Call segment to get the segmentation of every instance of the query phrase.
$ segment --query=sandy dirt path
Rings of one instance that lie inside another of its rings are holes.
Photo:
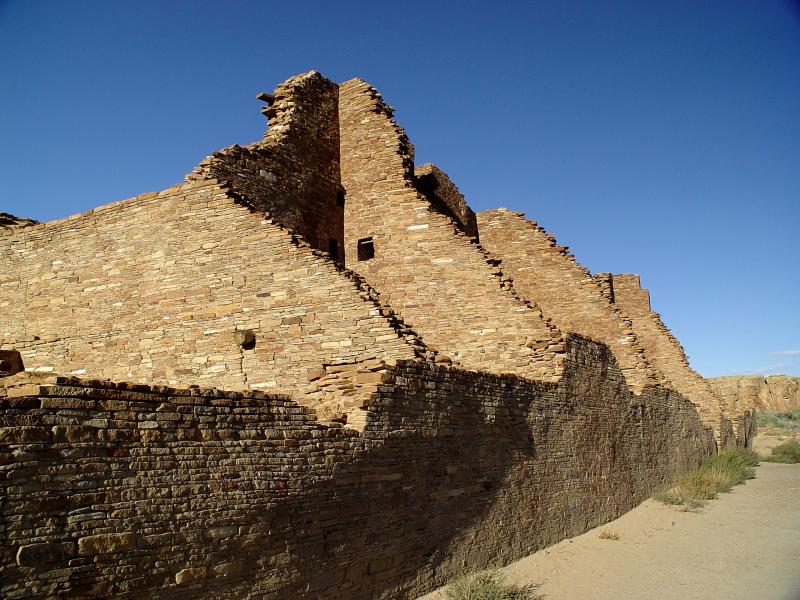
[[[632,598],[639,600],[800,600],[800,465],[766,464],[757,468],[757,477],[712,501],[698,512],[683,512],[650,499],[615,521],[522,559],[503,569],[509,581],[538,583],[547,600],[621,600]],[[600,539],[601,531],[617,534],[620,540]],[[444,598],[440,591],[425,596],[424,600],[440,600]]]

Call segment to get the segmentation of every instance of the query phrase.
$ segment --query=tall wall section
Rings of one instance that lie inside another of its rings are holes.
[[[392,118],[392,110],[366,82],[354,79],[340,85],[339,95],[342,183],[346,190],[345,219],[345,253],[347,266],[365,277],[381,294],[381,298],[420,334],[426,343],[465,368],[511,373],[536,379],[558,379],[563,361],[564,342],[560,331],[543,318],[538,308],[520,299],[495,262],[449,217],[436,209],[414,186],[413,147],[404,132]]]
[[[261,141],[245,147],[235,145],[209,155],[186,180],[217,179],[228,184],[233,192],[245,198],[250,205],[302,237],[313,247],[332,254],[340,263],[343,257],[343,201],[339,167],[338,86],[315,71],[289,78],[275,89],[271,105],[264,112],[269,115],[269,127]]]
[[[310,411],[285,398],[256,392],[230,393],[212,389],[181,390],[53,378],[44,384],[24,374],[0,379],[0,495],[0,588],[5,599],[65,597],[264,599],[410,599],[427,592],[463,569],[509,561],[619,516],[713,450],[713,439],[688,401],[662,390],[649,388],[639,397],[630,396],[611,353],[605,347],[578,337],[570,338],[562,381],[540,384],[516,377],[469,372],[418,361],[401,361],[389,370],[372,398],[365,431],[321,426]]]
[[[277,224],[237,202],[227,189],[212,180],[187,184],[110,205],[58,221],[22,228],[0,237],[2,320],[0,324],[0,349],[19,349],[27,369],[72,373],[92,377],[173,385],[198,384],[234,389],[265,389],[289,393],[309,385],[309,380],[325,382],[330,371],[377,368],[381,363],[418,356],[417,344],[398,323],[384,316],[367,286]],[[241,343],[241,332],[250,330],[255,338]]]
[[[762,376],[758,375],[746,375],[742,376],[726,376],[707,379],[718,395],[724,398],[728,406],[738,413],[750,409],[769,411],[787,411],[800,410],[800,377],[781,375]]]
[[[659,315],[651,309],[648,290],[641,288],[638,275],[628,274],[614,275],[609,279],[608,274],[601,274],[599,278],[611,282],[614,301],[632,321],[635,334],[644,348],[649,362],[661,371],[669,383],[679,392],[694,403],[703,422],[716,430],[718,441],[722,447],[736,443],[736,434],[743,445],[751,437],[752,421],[750,416],[742,415],[738,422],[738,433],[734,434],[731,418],[737,418],[728,412],[721,397],[714,392],[709,383],[691,368],[682,346],[662,321]]]
[[[513,279],[515,288],[525,297],[535,302],[562,331],[574,332],[609,345],[618,361],[628,384],[636,391],[641,391],[645,385],[656,385],[662,378],[649,364],[633,330],[631,322],[604,296],[586,268],[580,265],[565,247],[558,245],[555,239],[534,222],[526,220],[524,215],[504,209],[481,211],[477,216],[481,242],[495,257],[502,260],[502,268]]]

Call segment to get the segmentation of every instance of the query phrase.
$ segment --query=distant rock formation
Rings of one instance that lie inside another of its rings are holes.
[[[800,410],[800,377],[777,375],[765,377],[758,375],[746,375],[742,376],[725,376],[708,379],[714,389],[727,400],[728,405],[738,410],[753,408],[760,410],[780,411],[793,410]]]

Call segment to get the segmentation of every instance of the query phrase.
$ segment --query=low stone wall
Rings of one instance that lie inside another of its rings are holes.
[[[673,392],[647,388],[641,396],[632,397],[608,348],[581,338],[571,337],[563,379],[556,384],[461,370],[418,361],[401,361],[384,378],[373,395],[364,432],[320,425],[308,410],[283,397],[254,392],[232,393],[209,389],[186,390],[59,378],[37,383],[29,374],[5,378],[0,389],[0,497],[0,594],[5,598],[306,598],[331,599],[412,598],[442,584],[459,569],[512,560],[614,518],[636,505],[678,472],[690,468],[715,448],[711,430],[702,426],[692,405]]]

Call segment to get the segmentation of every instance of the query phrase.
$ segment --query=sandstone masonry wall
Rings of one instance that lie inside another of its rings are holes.
[[[340,263],[343,259],[343,212],[339,163],[338,86],[314,71],[290,78],[275,89],[272,104],[264,111],[270,118],[269,128],[260,142],[244,147],[235,145],[209,155],[186,180],[217,179],[228,184],[233,192],[246,199],[249,204],[305,239],[312,247],[333,254]]]
[[[536,383],[515,377],[463,371],[419,361],[402,361],[392,368],[371,400],[368,423],[363,432],[320,426],[308,410],[285,398],[256,392],[231,393],[210,389],[186,390],[52,378],[43,383],[23,374],[0,380],[0,484],[4,501],[0,507],[0,590],[4,598],[91,597],[141,598],[410,599],[431,590],[462,569],[511,560],[617,517],[713,450],[712,434],[700,424],[693,406],[674,393],[647,388],[640,397],[631,397],[611,353],[604,346],[576,337],[570,340],[563,379],[557,384]]]
[[[404,132],[392,118],[392,110],[368,83],[355,79],[340,85],[339,101],[341,134],[342,182],[347,194],[345,209],[345,253],[347,266],[365,277],[381,294],[381,300],[395,310],[421,335],[425,342],[465,368],[512,373],[532,378],[558,379],[564,348],[561,332],[544,318],[537,307],[519,298],[495,261],[460,229],[452,219],[438,211],[414,187],[413,147]]]
[[[650,366],[634,333],[630,320],[604,296],[603,292],[585,268],[578,263],[565,247],[558,245],[555,239],[534,222],[526,220],[524,214],[502,209],[480,211],[477,218],[482,244],[497,258],[502,260],[502,269],[513,279],[515,288],[525,297],[535,302],[554,322],[562,331],[575,332],[609,345],[616,357],[629,385],[636,391],[660,382],[662,376]]]
[[[746,375],[742,376],[726,376],[707,379],[717,394],[723,397],[729,407],[737,414],[746,410],[785,411],[800,410],[800,377],[781,375],[764,376],[758,375]]]
[[[641,288],[638,275],[623,274],[612,276],[613,294],[615,304],[631,319],[635,333],[640,343],[644,347],[648,361],[663,373],[668,383],[695,404],[703,422],[715,429],[720,446],[725,446],[737,443],[730,419],[733,417],[733,411],[727,411],[722,399],[714,392],[709,383],[690,367],[682,346],[665,325],[658,314],[651,310],[648,290]],[[741,444],[750,437],[752,427],[751,416],[741,415],[738,425]],[[601,278],[607,277],[602,273]]]
[[[311,379],[320,379],[333,369],[338,377],[357,368],[374,369],[400,358],[413,358],[424,351],[421,342],[409,335],[399,320],[386,317],[366,285],[289,232],[237,202],[224,187],[212,180],[187,184],[102,207],[62,220],[20,229],[0,238],[0,253],[10,267],[0,272],[1,349],[20,349],[26,368],[42,372],[54,371],[121,380],[138,380],[171,385],[197,383],[235,389],[250,388],[302,393]],[[246,330],[255,334],[253,344],[237,344],[236,333]],[[329,395],[353,390],[353,384],[329,385]]]

